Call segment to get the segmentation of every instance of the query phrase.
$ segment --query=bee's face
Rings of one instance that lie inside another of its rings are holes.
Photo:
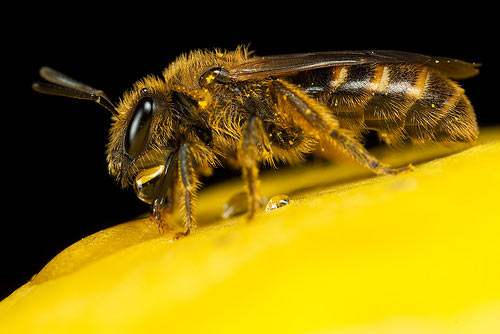
[[[118,114],[113,118],[113,122],[110,132],[110,140],[107,147],[107,158],[110,172],[123,187],[134,184],[137,195],[142,201],[149,202],[155,199],[158,186],[164,175],[165,165],[174,149],[172,140],[173,136],[172,130],[171,107],[169,93],[164,84],[159,78],[149,77],[136,83],[131,91],[125,93],[116,109]]]

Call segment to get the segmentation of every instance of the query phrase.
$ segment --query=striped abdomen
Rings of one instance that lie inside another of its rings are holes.
[[[374,64],[343,66],[312,71],[295,77],[296,82],[308,92],[328,105],[339,121],[341,127],[359,132],[367,128],[377,130],[381,138],[388,143],[396,143],[407,137],[419,141],[474,141],[478,132],[474,111],[462,88],[455,82],[433,69],[420,65],[408,63],[406,64]]]

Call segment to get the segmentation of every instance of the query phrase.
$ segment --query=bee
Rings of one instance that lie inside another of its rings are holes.
[[[102,92],[46,67],[41,68],[40,75],[49,82],[35,82],[32,87],[38,92],[94,101],[111,112],[112,122],[107,149],[107,160],[110,173],[122,187],[133,186],[138,198],[151,205],[150,217],[162,230],[177,201],[183,212],[185,230],[175,236],[188,235],[195,226],[194,201],[200,185],[200,170],[225,165],[240,168],[246,187],[249,204],[249,219],[263,206],[259,183],[259,168],[262,163],[274,166],[277,162],[294,163],[318,149],[328,152],[340,151],[378,175],[396,174],[411,169],[411,165],[394,168],[377,160],[361,143],[362,136],[369,130],[375,130],[383,142],[393,145],[409,140],[420,142],[472,142],[477,138],[478,128],[473,107],[456,80],[472,77],[478,73],[477,64],[441,57],[434,57],[399,51],[338,51],[266,56],[255,56],[244,47],[239,47],[234,51],[198,50],[180,56],[164,70],[162,76],[147,76],[140,80],[115,104]]]

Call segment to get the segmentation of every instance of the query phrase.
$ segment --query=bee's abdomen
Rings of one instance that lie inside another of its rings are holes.
[[[455,82],[450,79],[445,77],[438,72],[426,69],[426,79],[418,97],[406,113],[405,117],[404,132],[411,138],[420,141],[460,141],[471,142],[476,139],[478,132],[477,124],[475,114],[473,108],[465,94],[463,89]]]
[[[476,138],[478,130],[474,111],[462,88],[455,82],[436,71],[424,66],[415,64],[368,64],[364,65],[342,66],[331,69],[329,80],[323,80],[326,90],[316,96],[327,104],[339,121],[341,127],[359,132],[365,128],[377,130],[381,138],[388,143],[396,143],[405,138],[421,141],[472,141]]]

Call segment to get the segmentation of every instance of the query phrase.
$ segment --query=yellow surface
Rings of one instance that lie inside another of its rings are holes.
[[[412,161],[417,166],[413,172],[395,176],[375,177],[350,163],[332,165],[316,164],[306,167],[267,172],[262,175],[263,193],[269,198],[280,193],[289,195],[292,203],[273,211],[261,211],[249,225],[242,216],[221,221],[217,219],[224,202],[241,190],[241,181],[237,180],[209,187],[200,194],[198,214],[201,226],[189,237],[173,242],[167,236],[157,237],[157,229],[144,220],[127,223],[99,232],[69,247],[55,258],[32,280],[0,303],[0,333],[345,333],[500,333],[500,129],[483,130],[478,144],[461,152],[434,159],[450,153],[452,149],[436,148],[401,151],[375,151],[382,161],[400,165]]]

